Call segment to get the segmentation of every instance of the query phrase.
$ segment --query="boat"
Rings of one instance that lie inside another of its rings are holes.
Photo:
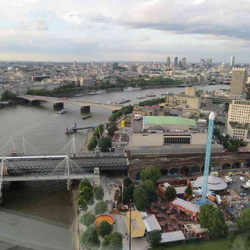
[[[178,85],[178,87],[192,87],[194,85],[190,84],[180,84],[182,85]]]
[[[87,119],[92,117],[92,115],[85,115],[81,118],[83,119]]]
[[[106,92],[106,90],[100,90],[96,91],[96,94],[105,94]]]
[[[147,97],[156,97],[156,94],[152,93],[150,93],[145,96]]]
[[[75,97],[81,97],[85,95],[86,94],[76,94]]]
[[[165,92],[167,93],[161,93],[161,96],[165,96],[169,95],[169,92]]]
[[[126,99],[122,98],[122,99],[116,101],[116,104],[122,104],[126,103]]]
[[[128,92],[140,90],[142,89],[139,87],[133,88],[135,87],[130,87],[123,89],[125,92]]]
[[[97,95],[97,92],[96,91],[92,91],[87,94],[89,95]]]
[[[67,112],[67,110],[65,109],[63,109],[59,111],[56,113],[59,115],[61,115]]]
[[[132,101],[129,99],[125,99],[125,101],[126,103]]]
[[[136,99],[145,99],[145,97],[143,96],[137,96]]]

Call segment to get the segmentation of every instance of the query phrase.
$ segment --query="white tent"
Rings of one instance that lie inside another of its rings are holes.
[[[173,242],[177,241],[181,241],[186,239],[182,231],[174,231],[172,232],[162,233],[161,237],[162,236],[161,244],[162,243]]]
[[[145,223],[146,231],[149,232],[150,232],[154,230],[161,230],[161,227],[158,222],[154,214],[152,215],[151,215],[148,217],[144,219],[143,218],[144,225]]]

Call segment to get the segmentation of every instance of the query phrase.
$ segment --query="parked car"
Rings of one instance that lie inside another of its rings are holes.
[[[244,182],[245,180],[245,178],[243,177],[239,177],[240,180]]]

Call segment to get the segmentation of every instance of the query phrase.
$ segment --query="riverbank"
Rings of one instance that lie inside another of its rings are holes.
[[[81,151],[85,153],[89,152],[88,149],[88,144],[92,137],[94,132],[93,130],[88,130],[86,135],[86,139],[82,149]]]

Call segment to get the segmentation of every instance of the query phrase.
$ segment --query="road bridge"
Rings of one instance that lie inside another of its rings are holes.
[[[99,103],[74,99],[69,99],[50,97],[45,96],[25,95],[20,95],[16,97],[29,101],[30,102],[38,103],[41,101],[49,102],[54,104],[54,107],[63,108],[64,105],[62,104],[66,103],[76,105],[82,107],[86,107],[80,110],[84,111],[90,111],[90,108],[85,108],[91,106],[105,108],[113,111],[117,111],[121,109],[123,107],[122,105],[114,104]],[[56,104],[60,104],[61,105],[56,105]]]

